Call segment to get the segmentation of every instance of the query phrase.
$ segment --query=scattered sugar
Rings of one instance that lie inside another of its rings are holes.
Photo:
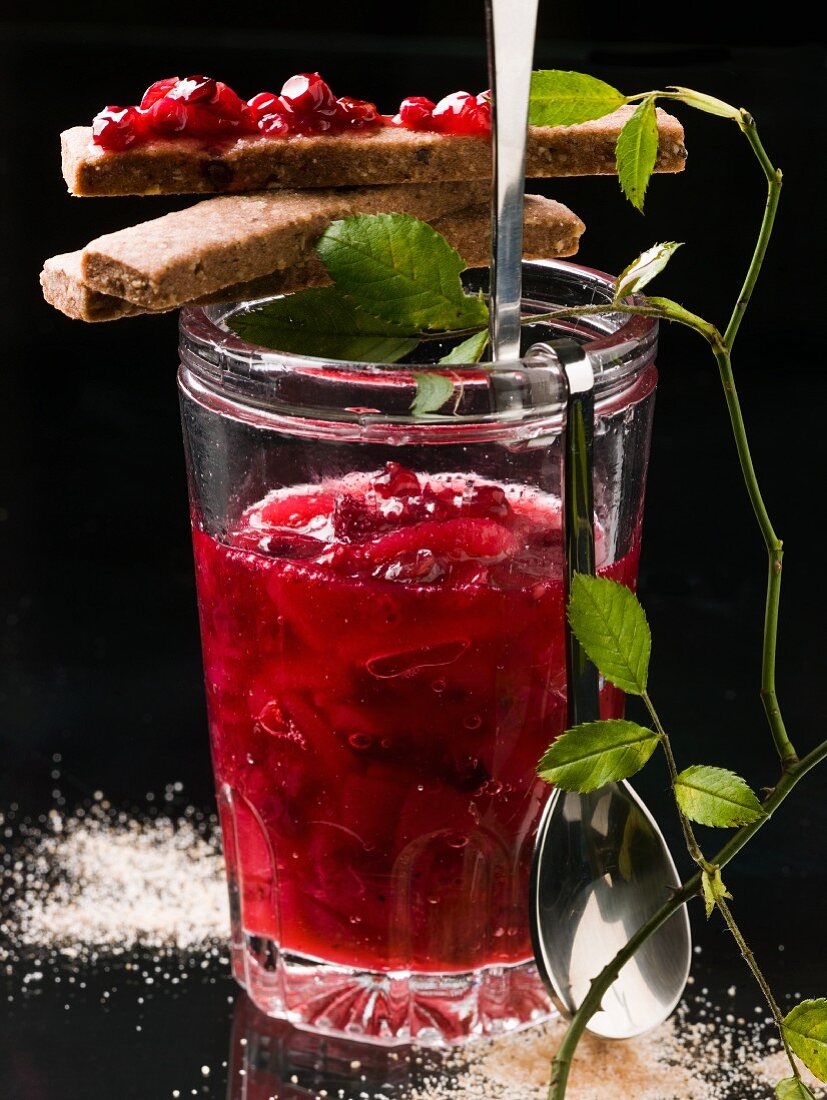
[[[714,1100],[715,1094],[703,1079],[694,1077],[675,1035],[675,1027],[670,1023],[641,1038],[625,1042],[613,1042],[586,1035],[578,1046],[569,1081],[566,1100],[604,1100],[608,1097],[633,1097],[637,1100]],[[486,1043],[473,1063],[461,1070],[450,1088],[436,1076],[412,1094],[412,1100],[521,1100],[546,1100],[551,1060],[563,1037],[565,1026],[561,1021],[552,1021],[546,1025]]]
[[[218,960],[223,966],[229,924],[223,863],[216,820],[189,807],[177,817],[161,815],[153,804],[139,817],[114,810],[99,791],[93,803],[70,814],[54,811],[32,824],[0,815],[1,874],[0,959],[20,973],[23,992],[37,992],[46,979],[85,990],[83,964],[96,963],[108,970],[107,960],[119,956],[124,970],[139,972],[146,995],[162,979],[176,984]],[[625,1042],[608,1042],[587,1034],[576,1052],[567,1094],[569,1100],[765,1100],[790,1069],[762,1005],[748,1015],[735,1015],[736,987],[721,992],[722,1007],[691,978],[685,998],[673,1019],[646,1036]],[[525,1100],[546,1100],[551,1060],[562,1039],[565,1025],[559,1019],[520,1033],[421,1058],[415,1050],[409,1058],[410,1078],[399,1090],[371,1092],[358,1057],[347,1056],[360,1096],[370,1100]],[[811,1075],[802,1070],[803,1078],[820,1100],[825,1095]],[[66,958],[74,969],[60,974],[49,959]],[[343,1090],[319,1088],[315,1098],[345,1097]],[[101,994],[101,1005],[107,1005],[118,986]],[[213,1076],[205,1063],[198,1074],[202,1082]],[[138,957],[139,948],[152,951],[152,960]]]
[[[160,815],[140,820],[113,811],[102,797],[70,817],[53,810],[39,827],[25,822],[19,829],[17,849],[4,858],[4,895],[10,906],[0,926],[1,958],[12,957],[29,949],[50,950],[71,958],[92,959],[104,954],[123,955],[138,947],[188,952],[227,942],[229,925],[228,904],[220,844],[214,822],[191,810],[177,821]]]

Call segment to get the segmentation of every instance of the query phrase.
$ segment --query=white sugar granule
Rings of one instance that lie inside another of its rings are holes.
[[[43,832],[30,832],[27,843],[6,874],[10,908],[0,928],[14,948],[49,948],[69,957],[124,953],[137,946],[192,951],[229,939],[229,916],[223,862],[216,829],[203,828],[193,815],[174,821],[163,816],[141,821],[111,812],[104,806],[67,818],[53,811]]]

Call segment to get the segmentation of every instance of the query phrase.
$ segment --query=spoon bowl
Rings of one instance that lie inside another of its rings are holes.
[[[584,795],[555,790],[547,803],[539,826],[530,891],[532,937],[537,965],[551,995],[564,1014],[572,1015],[583,1001],[592,980],[680,884],[672,858],[655,820],[629,784],[623,781]],[[587,1028],[605,1038],[630,1038],[655,1027],[670,1015],[680,999],[689,973],[691,954],[689,921],[684,905],[648,939],[622,969]]]

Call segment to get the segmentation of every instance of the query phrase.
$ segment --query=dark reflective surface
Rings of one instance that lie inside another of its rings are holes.
[[[89,119],[105,102],[129,101],[157,76],[201,70],[225,78],[246,94],[275,85],[292,72],[318,67],[341,92],[374,98],[387,109],[406,96],[485,86],[483,42],[396,36],[375,19],[368,37],[191,28],[191,33],[151,27],[147,11],[141,27],[71,25],[0,29],[0,184],[4,323],[0,402],[0,809],[15,800],[26,814],[53,807],[52,753],[62,753],[61,795],[70,807],[99,789],[127,808],[181,779],[187,800],[208,808],[212,799],[180,433],[174,383],[176,328],[174,316],[89,326],[67,320],[42,303],[36,277],[45,256],[77,248],[99,234],[189,204],[190,199],[71,200],[59,175],[57,132]],[[766,498],[786,551],[778,680],[787,724],[804,750],[823,732],[823,628],[827,601],[820,577],[825,377],[818,346],[822,267],[814,115],[823,87],[821,53],[809,45],[775,49],[567,43],[556,50],[540,45],[539,64],[588,70],[630,91],[665,83],[685,83],[746,105],[758,116],[766,145],[785,172],[786,186],[772,258],[737,346],[736,371]],[[739,768],[756,787],[773,783],[775,767],[757,693],[765,561],[740,482],[712,357],[690,333],[664,333],[640,584],[655,639],[651,692],[684,764],[706,762]],[[182,982],[147,982],[121,960],[27,979],[34,961],[0,971],[5,990],[0,1031],[0,1094],[21,1100],[151,1100],[174,1095],[251,1100],[240,1077],[226,1085],[236,988],[215,958]],[[533,188],[570,204],[588,225],[579,260],[605,270],[619,270],[644,247],[664,238],[688,241],[656,289],[718,319],[737,292],[762,205],[763,184],[735,129],[716,119],[683,113],[691,159],[685,176],[653,181],[645,221],[623,202],[612,179],[559,180]],[[745,931],[780,994],[825,995],[825,778],[806,780],[727,875]],[[727,933],[695,912],[696,982],[726,1002],[732,982],[745,1016],[758,1004]],[[654,762],[635,783],[680,852],[662,767]],[[778,41],[788,41],[794,21],[787,19]],[[16,109],[25,92],[31,109]]]

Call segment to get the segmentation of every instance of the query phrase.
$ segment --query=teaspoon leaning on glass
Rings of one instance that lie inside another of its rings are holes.
[[[538,970],[559,1008],[569,1016],[581,1005],[592,980],[681,882],[657,823],[627,782],[621,782],[584,795],[555,790],[546,805],[537,834],[529,902],[531,928]],[[486,0],[493,129],[492,247],[490,298],[492,359],[497,365],[520,360],[523,202],[528,108],[538,0]],[[593,483],[594,373],[586,350],[569,339],[531,347],[526,357],[561,369],[567,388],[564,509],[567,585],[575,572],[595,572]],[[667,1019],[682,995],[690,967],[692,945],[685,905],[651,936],[622,970],[587,1027],[594,1033],[611,1038],[631,1038]],[[567,628],[569,725],[598,718],[599,676]]]

